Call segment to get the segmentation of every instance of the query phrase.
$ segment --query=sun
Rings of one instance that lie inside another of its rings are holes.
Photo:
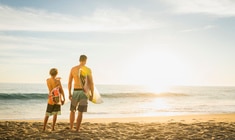
[[[171,52],[167,51],[160,51],[152,50],[146,51],[146,50],[132,57],[131,61],[129,61],[128,72],[128,76],[132,76],[132,82],[135,83],[144,85],[148,85],[150,89],[152,89],[156,91],[160,91],[171,85],[180,85],[187,81],[187,65],[175,54]]]

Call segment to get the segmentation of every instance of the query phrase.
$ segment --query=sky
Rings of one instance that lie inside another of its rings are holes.
[[[79,57],[82,53],[88,56],[87,65],[92,71],[95,84],[144,84],[156,86],[169,85],[189,85],[212,86],[235,86],[235,42],[234,38],[235,32],[235,1],[231,0],[130,0],[71,0],[67,1],[63,0],[0,0],[0,82],[17,83],[45,83],[49,75],[49,69],[56,67],[59,72],[58,76],[62,78],[62,83],[67,84],[69,73],[71,68],[79,63]]]

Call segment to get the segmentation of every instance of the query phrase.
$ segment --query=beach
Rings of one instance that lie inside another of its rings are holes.
[[[15,84],[1,83],[0,88],[0,139],[44,140],[45,139],[69,139],[94,140],[98,139],[109,140],[117,139],[124,140],[136,139],[157,140],[186,140],[191,139],[196,140],[227,140],[231,140],[235,139],[235,87],[204,87],[178,86],[167,89],[161,92],[147,89],[143,86],[131,85],[97,85],[97,86],[104,102],[101,104],[95,104],[89,101],[88,111],[84,114],[80,132],[70,131],[69,126],[70,102],[65,103],[61,108],[61,115],[58,115],[55,131],[51,131],[52,117],[50,117],[47,126],[47,130],[43,133],[43,122],[45,114],[48,96],[46,84]]]
[[[69,124],[68,120],[64,119],[58,119],[56,124],[55,131],[51,131],[52,116],[48,122],[47,129],[44,133],[42,130],[43,126],[43,120],[14,120],[8,121],[4,120],[0,121],[0,135],[1,139],[35,139],[39,140],[44,139],[80,139],[84,140],[97,139],[129,139],[147,139],[162,140],[166,139],[170,140],[195,139],[201,140],[208,139],[229,139],[227,140],[235,139],[235,114],[212,114],[208,115],[188,115],[174,116],[138,117],[116,118],[84,118],[79,132],[69,130]]]

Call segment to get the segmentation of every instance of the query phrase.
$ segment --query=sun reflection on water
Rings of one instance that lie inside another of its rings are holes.
[[[163,85],[159,85],[153,84],[151,85],[150,83],[149,85],[145,85],[146,91],[148,91],[152,93],[158,94],[169,91],[170,87],[171,86]]]

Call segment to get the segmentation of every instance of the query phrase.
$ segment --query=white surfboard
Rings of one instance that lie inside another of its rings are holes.
[[[84,80],[84,83],[83,88],[88,98],[88,100],[91,95],[91,90],[89,84],[88,76],[89,75],[85,74],[87,76],[83,76],[83,81],[82,81],[80,75],[81,77],[81,72],[83,71],[82,69],[79,69],[79,74],[78,72],[81,82],[83,82]],[[103,101],[99,92],[95,86],[94,85],[93,98],[91,102],[95,103],[96,104],[104,103],[103,102]],[[83,70],[85,71],[84,73],[87,73],[86,70]]]
[[[96,103],[94,104],[99,104],[103,103],[103,101],[99,92],[95,86],[94,87],[93,98],[91,102]],[[91,91],[89,91],[89,95],[91,95]]]
[[[103,102],[103,101],[99,92],[96,87],[97,86],[94,86],[93,97],[92,101],[90,101],[96,104],[104,103]],[[89,82],[87,82],[88,80],[86,77],[86,81],[84,85],[84,90],[88,98],[91,96],[91,92],[89,84]]]

